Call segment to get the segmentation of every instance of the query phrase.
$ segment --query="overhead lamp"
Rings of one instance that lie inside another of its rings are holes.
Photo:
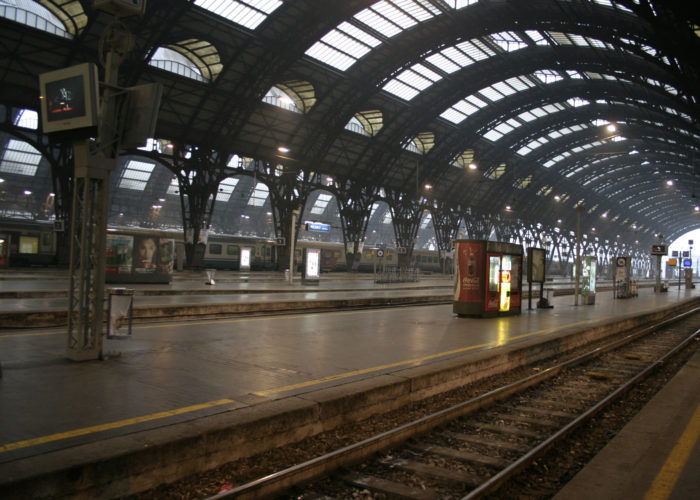
[[[506,211],[510,211],[512,210],[512,206],[510,205],[506,205],[505,209]]]
[[[50,192],[48,196],[51,197],[55,197],[55,193],[51,192]]]
[[[277,148],[279,152],[286,153],[288,153],[290,151],[289,148],[282,146],[281,146]]]
[[[472,170],[476,170],[478,168],[477,164],[473,163],[470,163],[468,166],[469,169]]]
[[[694,210],[696,213],[699,212],[700,212],[700,206],[696,206],[695,205]]]
[[[559,202],[561,199],[562,198],[558,195],[555,195],[554,198],[555,201]]]
[[[430,184],[425,184],[424,188],[427,190],[431,190],[433,186]]]
[[[24,194],[26,195],[30,195],[33,193],[29,190],[24,190]]]
[[[4,182],[4,179],[2,178],[0,178],[0,183]]]
[[[613,133],[617,131],[617,126],[613,123],[609,123],[606,128],[608,132]]]
[[[666,181],[666,183],[668,186],[672,186],[674,185],[674,181],[671,179],[670,179]]]

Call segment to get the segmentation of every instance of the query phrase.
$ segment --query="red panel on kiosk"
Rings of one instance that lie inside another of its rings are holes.
[[[521,306],[521,302],[522,296],[520,292],[522,272],[522,257],[517,256],[513,256],[512,260],[511,283],[511,306],[512,308]]]
[[[482,267],[484,259],[484,242],[457,242],[457,249],[458,255],[457,261],[458,265],[455,295],[455,300],[462,302],[482,302],[482,281],[484,274]]]

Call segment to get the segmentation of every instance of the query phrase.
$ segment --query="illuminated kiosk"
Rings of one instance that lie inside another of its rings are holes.
[[[490,316],[521,314],[521,301],[523,246],[516,244],[479,240],[455,240],[455,286],[453,306],[453,312],[461,316]]]
[[[251,271],[251,256],[252,251],[250,247],[241,248],[240,258],[239,271]]]
[[[581,289],[582,303],[585,305],[591,305],[595,304],[596,286],[597,258],[593,256],[587,256],[583,258],[581,274],[582,280]]]
[[[320,279],[320,263],[321,253],[320,249],[306,248],[304,252],[304,270],[302,278],[302,282],[306,284],[318,284]]]

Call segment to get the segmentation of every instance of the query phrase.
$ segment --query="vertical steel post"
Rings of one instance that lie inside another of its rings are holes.
[[[290,251],[289,276],[289,280],[290,284],[293,283],[294,267],[295,238],[295,233],[296,217],[298,213],[298,210],[292,210],[291,226]]]
[[[88,139],[74,143],[75,186],[71,219],[71,247],[66,358],[77,361],[102,359],[102,351],[106,232],[109,204],[110,171],[115,168],[119,150],[118,117],[118,105],[114,92],[117,82],[120,56],[112,49],[106,57],[105,81],[107,85],[103,95],[98,140],[93,150]]]
[[[581,221],[582,213],[584,210],[584,206],[580,203],[577,207],[577,232],[576,239],[577,237],[576,256],[576,266],[575,289],[575,301],[574,305],[577,306],[579,301],[579,289],[581,269],[581,258],[580,254],[581,240]]]

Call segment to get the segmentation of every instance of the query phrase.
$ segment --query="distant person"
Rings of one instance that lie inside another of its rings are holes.
[[[155,239],[151,237],[145,237],[140,240],[137,245],[137,252],[135,265],[138,267],[150,269],[156,267],[155,257],[157,246]]]

